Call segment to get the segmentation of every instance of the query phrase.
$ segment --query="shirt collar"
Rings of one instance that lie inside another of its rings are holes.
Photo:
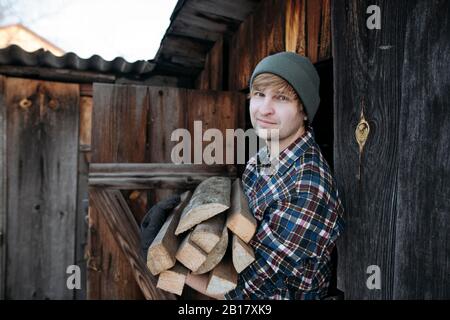
[[[273,173],[277,173],[279,175],[283,175],[291,166],[296,160],[300,158],[303,154],[312,144],[314,140],[314,133],[312,127],[308,126],[305,131],[303,135],[298,138],[293,142],[286,148],[280,152],[279,156],[275,159],[272,162],[274,170]],[[269,155],[269,151],[267,146],[264,146],[258,151],[256,155],[251,158],[248,162],[251,165],[257,167],[266,168],[270,168]]]

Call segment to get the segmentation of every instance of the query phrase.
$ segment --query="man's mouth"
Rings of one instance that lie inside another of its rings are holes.
[[[270,125],[274,125],[277,123],[266,120],[257,118],[257,121],[263,124]]]

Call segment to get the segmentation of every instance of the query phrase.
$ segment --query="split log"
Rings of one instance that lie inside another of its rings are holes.
[[[233,264],[237,272],[240,273],[246,268],[255,260],[255,256],[253,248],[240,239],[237,235],[233,235],[232,240],[232,258]]]
[[[222,232],[220,240],[213,249],[208,255],[205,262],[192,274],[202,274],[208,272],[218,265],[224,256],[226,252],[228,245],[228,228],[223,223],[222,228]]]
[[[172,268],[176,262],[175,256],[179,245],[179,239],[174,233],[175,230],[179,222],[182,210],[184,209],[188,202],[192,193],[188,191],[181,195],[181,200],[177,207],[175,207],[173,211],[166,220],[155,238],[149,248],[147,256],[147,265],[152,274],[156,275],[165,270]]]
[[[210,253],[217,244],[221,239],[225,223],[225,213],[221,213],[197,225],[192,232],[191,241],[198,245],[199,247],[207,253]]]
[[[232,188],[231,203],[231,207],[228,211],[228,215],[226,224],[229,229],[235,234],[241,238],[244,242],[248,243],[256,232],[257,222],[250,210],[248,204],[247,199],[243,191],[241,181],[238,177],[234,182]]]
[[[189,270],[182,265],[178,263],[172,268],[164,271],[160,273],[157,284],[157,287],[161,289],[181,296]]]
[[[207,294],[216,295],[224,294],[237,287],[238,275],[232,264],[231,259],[226,258],[221,261],[221,263],[212,270],[208,281],[207,290]]]
[[[189,233],[184,239],[180,246],[179,246],[178,250],[176,254],[176,259],[192,271],[195,271],[206,261],[207,255],[205,252],[190,240],[191,233]]]
[[[177,235],[210,218],[226,210],[230,207],[231,180],[227,177],[212,177],[200,183],[195,190],[189,203],[183,211],[179,224],[175,232]]]

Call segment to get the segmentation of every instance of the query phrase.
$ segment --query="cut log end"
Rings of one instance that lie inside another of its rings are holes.
[[[232,245],[232,258],[233,264],[237,272],[240,273],[246,268],[255,260],[255,256],[253,248],[243,241],[237,236],[233,234]]]
[[[184,239],[179,247],[175,257],[181,263],[192,271],[196,271],[207,259],[207,254],[195,244],[190,240],[191,233],[189,233]]]
[[[239,236],[244,242],[248,243],[254,235],[256,231],[257,224],[256,220],[250,210],[248,204],[247,199],[243,191],[242,186],[240,179],[236,179],[233,184],[232,188],[231,201],[231,207],[228,211],[228,215],[226,224],[229,229],[235,234]]]
[[[232,264],[231,259],[225,259],[212,271],[211,271],[207,286],[207,293],[213,295],[217,295],[224,294],[237,287],[238,275]]]
[[[193,274],[202,274],[208,272],[218,265],[224,256],[226,252],[228,245],[229,239],[228,234],[228,230],[226,226],[222,226],[222,232],[221,239],[213,249],[208,255],[205,261]]]
[[[191,241],[198,245],[201,249],[208,253],[210,253],[220,240],[221,238],[225,222],[225,216],[222,212],[212,218],[205,221],[197,225],[194,229],[191,236]]]
[[[178,263],[174,267],[169,270],[164,271],[160,274],[158,278],[157,287],[161,289],[180,296],[182,295],[183,290],[188,272],[189,272],[187,268]]]

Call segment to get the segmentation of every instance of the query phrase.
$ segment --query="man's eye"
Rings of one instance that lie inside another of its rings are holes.
[[[286,101],[289,99],[287,97],[283,95],[279,95],[277,98],[282,101]]]
[[[261,92],[257,91],[254,93],[254,96],[262,97],[265,95]]]

